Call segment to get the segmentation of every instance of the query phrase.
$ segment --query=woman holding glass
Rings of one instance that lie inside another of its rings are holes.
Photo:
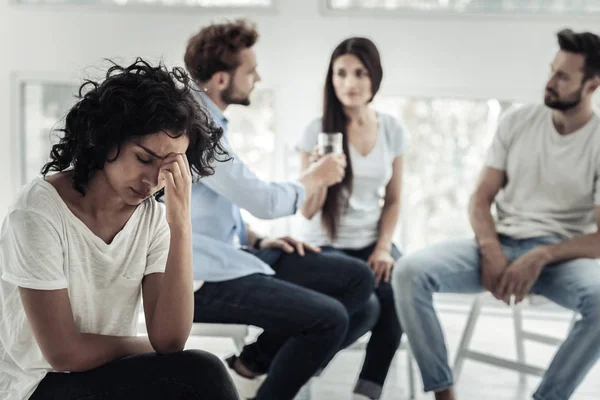
[[[370,326],[371,333],[362,370],[354,390],[355,399],[379,399],[391,362],[400,343],[402,330],[395,311],[393,293],[389,280],[394,263],[402,254],[391,241],[399,218],[402,178],[402,163],[405,146],[404,132],[399,122],[392,116],[375,111],[370,104],[379,88],[383,75],[379,52],[371,39],[354,37],[345,40],[336,47],[331,57],[326,78],[323,105],[323,115],[309,124],[297,145],[301,159],[301,167],[304,171],[324,152],[340,147],[347,157],[348,162],[344,179],[341,183],[329,188],[323,187],[319,194],[307,199],[300,210],[307,219],[304,239],[310,244],[322,247],[323,251],[336,253],[341,257],[353,257],[361,259],[369,265],[376,277],[377,286],[367,308],[353,316],[347,342],[352,342],[365,333],[364,326]],[[341,137],[341,146],[336,146],[335,136]]]

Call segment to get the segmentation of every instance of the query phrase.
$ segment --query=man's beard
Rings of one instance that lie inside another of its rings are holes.
[[[583,84],[580,88],[570,95],[565,99],[561,99],[556,92],[552,89],[546,87],[546,95],[544,101],[546,106],[552,109],[560,111],[567,111],[572,109],[579,105],[582,99]],[[548,98],[548,94],[551,94],[557,100],[551,100]]]
[[[230,81],[228,87],[224,89],[221,93],[221,99],[225,104],[229,105],[234,104],[246,106],[250,106],[250,99],[247,97],[240,98],[240,97],[237,98],[233,96],[234,87],[233,86],[233,81]]]

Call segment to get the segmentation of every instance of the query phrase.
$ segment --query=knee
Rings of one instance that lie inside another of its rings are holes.
[[[222,400],[231,400],[238,399],[236,390],[226,369],[222,361],[216,356],[208,352],[197,350],[187,350],[180,352],[165,356],[172,362],[170,366],[166,366],[164,376],[172,374],[175,381],[184,382],[198,394],[210,394],[211,398]]]
[[[173,361],[179,365],[184,369],[188,371],[214,371],[221,374],[228,374],[223,363],[218,357],[213,354],[199,350],[185,350],[181,352],[173,354]]]
[[[321,308],[319,317],[319,321],[324,325],[325,329],[337,332],[344,336],[349,324],[349,315],[343,304],[337,300],[327,297],[326,300],[321,303]]]
[[[372,270],[367,263],[357,258],[355,259],[349,259],[348,260],[354,279],[358,284],[365,291],[370,293],[375,286],[375,276]]]
[[[381,316],[382,312],[382,307],[379,298],[374,294],[372,294],[367,302],[364,311],[365,315],[368,320],[370,327],[374,326]]]
[[[401,258],[396,262],[392,276],[392,285],[397,296],[403,293],[409,293],[413,288],[416,285],[422,284],[426,279],[426,275],[423,266],[415,257],[407,256]]]
[[[579,310],[583,318],[588,318],[592,321],[600,328],[600,284],[598,285],[594,285],[591,287],[587,288],[581,299]]]

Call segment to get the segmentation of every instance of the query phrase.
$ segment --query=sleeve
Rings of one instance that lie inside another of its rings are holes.
[[[294,215],[305,199],[305,191],[304,186],[297,182],[268,182],[261,179],[239,158],[227,143],[222,141],[232,159],[228,161],[215,163],[213,175],[203,178],[201,182],[219,194],[227,198],[240,207],[248,211],[257,218],[266,219],[272,219],[286,216]]]
[[[390,147],[390,152],[393,158],[395,158],[404,155],[408,148],[408,139],[406,131],[403,126],[399,120],[391,116],[389,116],[390,121],[388,125],[387,133],[389,138],[388,142]]]
[[[314,148],[317,144],[317,140],[319,132],[321,132],[322,127],[320,118],[314,120],[309,124],[308,124],[299,140],[297,141],[296,146],[296,150],[308,152],[312,152]]]
[[[49,220],[40,214],[26,210],[15,210],[8,215],[4,222],[0,236],[0,263],[2,267],[2,279],[19,287],[40,290],[55,290],[67,288],[68,284],[64,269],[64,261],[63,248],[59,232]]]
[[[508,152],[511,140],[511,133],[510,128],[515,112],[507,112],[500,120],[491,145],[488,150],[485,161],[485,166],[501,170],[506,170],[506,167]]]
[[[156,202],[155,206],[157,210],[157,215],[155,223],[152,225],[155,227],[148,251],[145,271],[143,275],[147,275],[155,273],[164,273],[166,269],[166,264],[170,246],[170,230],[166,218],[166,209],[164,204]]]

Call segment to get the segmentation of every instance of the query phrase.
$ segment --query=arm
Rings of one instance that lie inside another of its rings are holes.
[[[332,185],[342,181],[345,170],[346,163],[344,155],[328,154],[299,176],[298,182],[266,182],[257,177],[244,162],[242,162],[228,146],[224,144],[233,159],[226,162],[221,162],[214,165],[214,175],[203,178],[202,182],[216,192],[229,199],[241,208],[245,209],[255,216],[262,219],[272,219],[295,214],[297,210],[304,201],[305,197],[312,197],[320,187]]]
[[[325,202],[327,195],[327,187],[323,185],[317,188],[312,192],[314,192],[311,196],[307,196],[305,200],[300,209],[303,216],[309,220],[313,218],[315,214],[319,212],[322,208]],[[300,151],[301,171],[303,173],[309,169],[310,163],[310,153],[304,151]]]
[[[390,181],[386,187],[385,194],[384,203],[380,220],[379,234],[376,248],[384,250],[388,253],[391,252],[393,236],[397,225],[400,213],[402,184],[403,164],[403,156],[397,156],[393,162],[393,173]]]
[[[481,269],[483,287],[490,292],[498,299],[503,299],[502,294],[497,289],[497,287],[502,275],[508,266],[508,260],[502,249],[497,233],[491,211],[491,207],[497,194],[506,183],[506,176],[505,171],[490,167],[484,167],[474,192],[471,197],[469,204],[469,218],[482,256]]]
[[[248,240],[248,247],[253,248],[254,248],[255,244],[258,239],[262,237],[260,234],[255,231],[251,229],[249,225],[245,224],[246,232]]]
[[[578,258],[591,258],[593,259],[600,258],[600,206],[596,206],[595,211],[597,230],[596,232],[580,236],[558,243],[547,246],[548,254],[548,263],[555,263],[561,261],[565,261]]]
[[[214,164],[214,175],[202,179],[202,183],[221,195],[229,199],[241,208],[245,209],[255,216],[262,219],[272,219],[294,214],[304,198],[304,188],[300,184],[289,182],[268,182],[261,179],[239,158],[227,144],[223,143],[233,160]]]
[[[185,344],[188,338],[193,320],[193,293],[192,286],[193,280],[191,246],[191,227],[184,229],[171,229],[169,250],[165,273],[156,273],[145,276],[143,283],[144,310],[149,338],[155,351],[164,354],[183,350]]]
[[[169,353],[183,350],[192,327],[194,307],[193,290],[192,244],[190,204],[191,190],[191,174],[187,159],[183,154],[170,156],[163,163],[166,176],[165,192],[167,221],[169,226],[170,236],[165,272],[150,274],[144,278],[143,285],[144,309],[150,342],[157,353]],[[164,251],[164,246],[159,246],[149,251]]]
[[[23,288],[19,288],[21,299],[27,316],[35,337],[45,358],[55,370],[60,371],[76,372],[85,371],[95,368],[117,359],[124,357],[153,351],[147,337],[124,337],[79,333],[75,324],[67,289],[53,290],[39,290]]]
[[[506,183],[506,175],[504,171],[489,167],[485,167],[480,176],[475,190],[471,196],[468,209],[470,222],[479,246],[483,249],[489,247],[499,247],[500,245],[493,218],[491,212],[491,207],[497,194]]]
[[[384,204],[379,222],[379,230],[378,239],[376,245],[368,259],[367,262],[372,269],[375,275],[377,286],[382,281],[389,282],[391,274],[395,261],[391,254],[393,237],[399,217],[400,212],[402,180],[403,160],[402,156],[395,157],[392,165],[393,171],[391,179],[386,187],[385,192]]]

